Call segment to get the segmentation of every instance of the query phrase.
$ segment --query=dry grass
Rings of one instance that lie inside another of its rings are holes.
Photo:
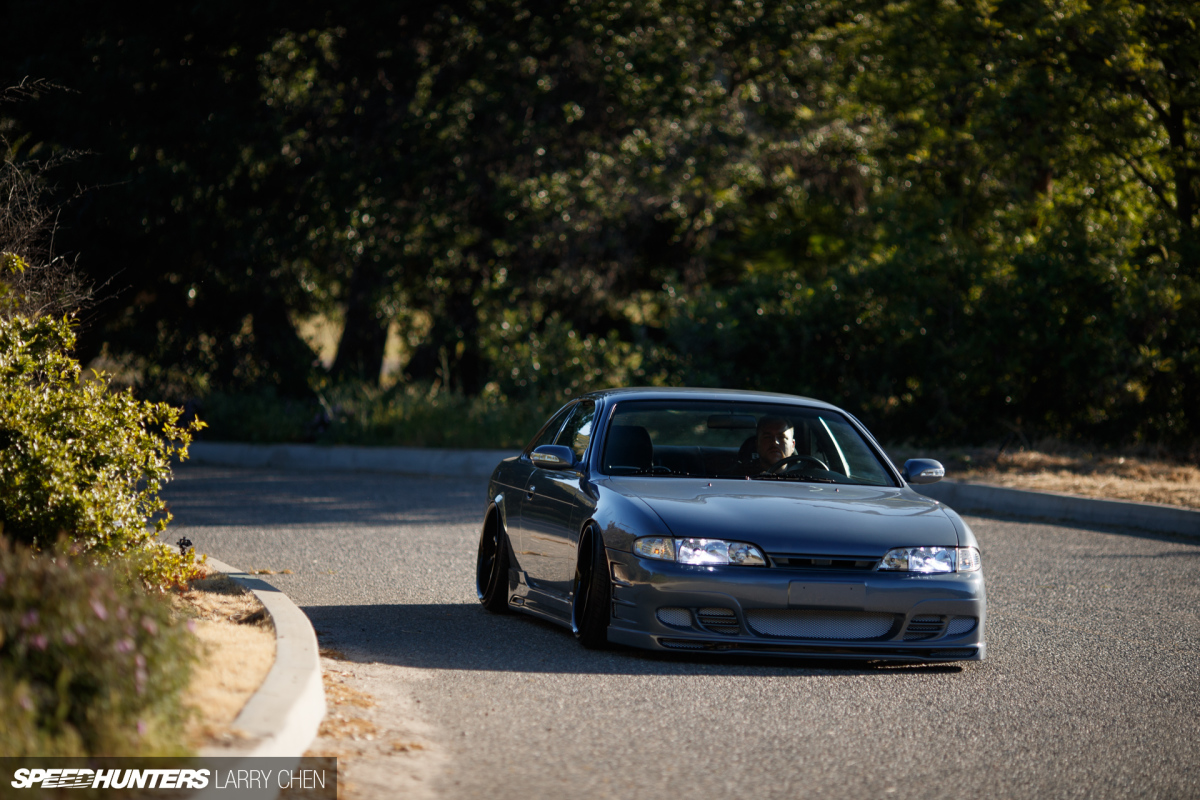
[[[327,711],[316,739],[305,757],[337,758],[339,772],[337,796],[339,800],[375,800],[379,798],[403,797],[418,800],[432,796],[427,780],[436,774],[444,759],[413,723],[414,710],[408,699],[388,691],[377,697],[363,690],[364,681],[379,678],[378,665],[350,661],[336,649],[321,648]]]
[[[185,704],[194,711],[187,733],[189,744],[195,748],[234,741],[242,735],[230,726],[241,709],[262,683],[274,662],[275,638],[269,616],[254,596],[224,575],[214,574],[206,578],[191,582],[186,590],[175,594],[172,599],[178,614],[186,616],[201,645],[202,656],[194,671],[185,696]]]
[[[1200,509],[1200,467],[1194,462],[1182,462],[1156,454],[1131,451],[1124,453],[1094,452],[1045,440],[1022,448],[917,448],[898,446],[888,448],[889,454],[899,466],[909,457],[934,457],[946,466],[948,478],[1039,491],[1057,492],[1083,496],[1165,504]]]

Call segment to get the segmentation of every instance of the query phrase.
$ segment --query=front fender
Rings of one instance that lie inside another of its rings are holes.
[[[597,504],[591,519],[601,532],[605,547],[609,549],[630,552],[635,539],[645,536],[656,536],[671,537],[672,533],[658,515],[639,499],[625,496],[600,486]]]
[[[942,511],[954,526],[959,542],[959,546],[980,548],[978,543],[969,525],[952,509],[942,504]]]

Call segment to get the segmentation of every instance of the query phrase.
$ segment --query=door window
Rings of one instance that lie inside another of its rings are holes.
[[[554,443],[557,435],[562,427],[563,422],[572,409],[573,405],[568,405],[559,411],[539,433],[527,448],[525,452],[530,452],[540,446]]]
[[[596,404],[590,400],[585,400],[578,403],[571,417],[557,438],[555,444],[570,447],[573,451],[577,461],[581,460],[586,452],[591,438],[596,408]]]

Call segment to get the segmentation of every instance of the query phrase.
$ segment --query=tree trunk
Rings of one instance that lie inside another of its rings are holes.
[[[331,373],[336,380],[359,380],[375,385],[379,384],[385,351],[389,321],[380,310],[379,298],[386,284],[382,271],[372,264],[359,263],[354,270],[348,292],[344,327]]]
[[[312,349],[298,334],[288,315],[286,305],[279,296],[264,295],[252,313],[257,355],[269,379],[285,397],[304,397],[310,395],[311,389],[308,379],[316,356]]]
[[[446,389],[474,396],[482,391],[486,378],[486,365],[479,346],[478,316],[473,300],[474,292],[457,292],[445,299],[441,313],[436,316],[427,340],[418,348],[406,366],[406,373],[412,380],[436,380]]]

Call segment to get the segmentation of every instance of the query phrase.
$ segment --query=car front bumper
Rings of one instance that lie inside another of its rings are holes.
[[[772,567],[692,566],[641,558],[629,552],[608,550],[613,586],[613,605],[608,637],[612,642],[653,650],[916,662],[979,661],[985,657],[984,629],[987,607],[982,573],[919,574],[902,572],[803,570]]]

